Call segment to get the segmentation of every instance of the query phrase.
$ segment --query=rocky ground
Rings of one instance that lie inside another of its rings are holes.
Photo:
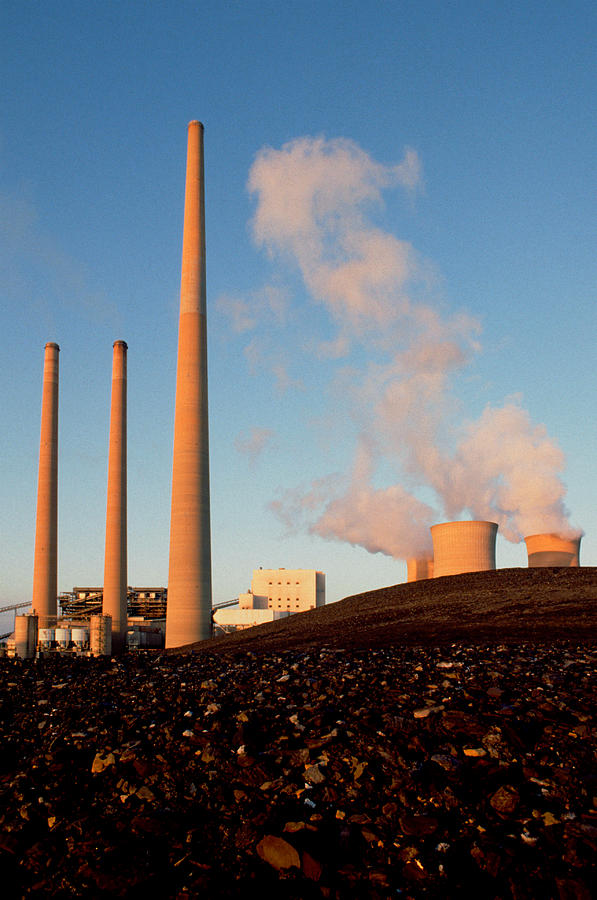
[[[597,646],[589,628],[583,640],[513,640],[508,636],[437,642],[380,643],[379,620],[369,649],[352,646],[358,623],[344,629],[345,647],[313,642],[313,614],[305,614],[305,643],[273,647],[268,637],[259,653],[231,638],[185,654],[133,652],[119,661],[56,657],[36,661],[0,660],[0,864],[6,896],[85,896],[238,897],[251,888],[281,897],[384,898],[389,897],[590,898],[597,879],[597,784],[594,674]],[[378,615],[389,617],[393,601],[379,602]]]

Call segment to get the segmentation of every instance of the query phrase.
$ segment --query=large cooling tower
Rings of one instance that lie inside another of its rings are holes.
[[[414,557],[407,560],[407,581],[410,582],[433,578],[434,574],[434,562],[433,558],[420,558]]]
[[[181,286],[175,416],[166,642],[166,647],[174,647],[212,637],[210,513],[208,425],[205,255],[203,148],[203,125],[193,120],[188,127],[188,142]]]
[[[58,456],[58,400],[59,378],[59,346],[55,343],[46,343],[45,348],[43,382],[37,506],[32,603],[32,611],[38,615],[40,628],[55,622],[57,613],[57,516]]]
[[[567,539],[552,533],[530,535],[525,538],[528,556],[528,567],[548,567],[552,566],[567,567],[579,567],[580,543],[581,537],[574,539]]]
[[[127,344],[123,341],[116,341],[113,346],[112,386],[108,468],[104,582],[102,611],[104,616],[112,616],[112,652],[121,653],[126,647],[127,621],[127,420]]]
[[[434,554],[434,577],[496,569],[495,546],[498,527],[497,523],[482,521],[457,521],[431,526]]]

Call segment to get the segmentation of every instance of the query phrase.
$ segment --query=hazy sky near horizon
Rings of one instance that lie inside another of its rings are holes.
[[[509,442],[490,417],[492,409],[549,443],[548,465],[560,466],[572,524],[586,530],[580,560],[597,566],[595,378],[597,12],[593,3],[397,2],[338,0],[311,2],[30,2],[3,0],[0,9],[0,261],[2,368],[0,605],[29,599],[31,589],[44,343],[60,344],[59,509],[59,590],[102,583],[112,342],[128,341],[129,517],[129,584],[167,584],[172,440],[187,122],[199,118],[205,125],[211,480],[214,602],[230,599],[249,586],[253,567],[319,568],[327,573],[328,600],[405,579],[405,563],[358,546],[358,523],[341,521],[348,540],[333,540],[333,531],[357,494],[376,525],[368,545],[385,546],[388,511],[411,501],[441,517],[470,494],[479,456],[492,460],[495,448],[481,446],[477,432]],[[438,358],[447,347],[453,353],[435,377],[429,428],[449,451],[440,462],[412,437],[417,406],[404,418],[394,416],[409,359]],[[524,545],[498,540],[498,566],[526,564]],[[437,342],[414,353],[408,329],[419,329],[432,320]],[[448,462],[459,459],[459,484],[452,484]],[[376,385],[390,404],[376,405]]]

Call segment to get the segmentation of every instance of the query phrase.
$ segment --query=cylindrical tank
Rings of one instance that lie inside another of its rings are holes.
[[[423,558],[414,557],[407,560],[407,581],[410,582],[433,578],[434,574],[434,559],[429,557]]]
[[[73,627],[71,633],[71,639],[78,649],[82,649],[89,644],[89,628],[85,627]]]
[[[112,651],[112,617],[109,615],[95,615],[90,617],[90,648],[91,652],[94,656],[111,655]]]
[[[15,615],[15,652],[18,657],[25,659],[34,658],[37,645],[38,635],[38,619],[37,615],[25,614],[25,615]]]
[[[553,533],[531,535],[525,538],[528,556],[528,567],[578,567],[580,564],[579,560],[581,536],[571,539],[561,537]]]
[[[434,553],[434,577],[439,577],[486,570],[496,569],[495,545],[498,528],[497,523],[484,521],[457,521],[438,524],[431,527]]]
[[[49,648],[55,640],[55,628],[39,628],[38,633],[38,640],[40,645],[45,648]]]
[[[66,626],[60,626],[55,628],[55,639],[59,647],[63,648],[67,648],[69,646],[71,639],[71,628]]]

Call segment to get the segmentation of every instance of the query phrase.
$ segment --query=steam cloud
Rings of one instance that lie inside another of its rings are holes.
[[[500,407],[487,407],[477,421],[454,426],[460,411],[457,396],[457,378],[479,349],[480,323],[468,314],[445,311],[433,298],[436,280],[432,267],[417,254],[412,245],[381,229],[374,221],[383,206],[383,192],[398,187],[411,194],[421,185],[421,167],[415,150],[407,149],[401,162],[392,166],[381,165],[350,140],[302,137],[277,149],[265,148],[257,155],[247,183],[258,204],[252,224],[254,239],[276,263],[297,270],[311,298],[328,313],[331,335],[314,347],[318,356],[350,363],[350,378],[345,382],[358,432],[353,468],[282,494],[270,506],[286,524],[400,558],[426,555],[430,549],[429,526],[440,519],[464,515],[497,521],[504,536],[514,542],[531,533],[551,531],[567,536],[580,533],[569,525],[561,476],[565,457],[542,425],[535,425],[517,400],[509,399]],[[238,318],[244,331],[253,329],[267,302],[227,298],[230,313]],[[385,487],[376,484],[379,466],[394,468],[397,482]],[[418,497],[435,497],[433,507]]]
[[[265,428],[253,427],[247,432],[238,435],[235,441],[235,447],[239,453],[247,454],[250,466],[254,467],[258,458],[273,438],[274,433],[271,429]]]

